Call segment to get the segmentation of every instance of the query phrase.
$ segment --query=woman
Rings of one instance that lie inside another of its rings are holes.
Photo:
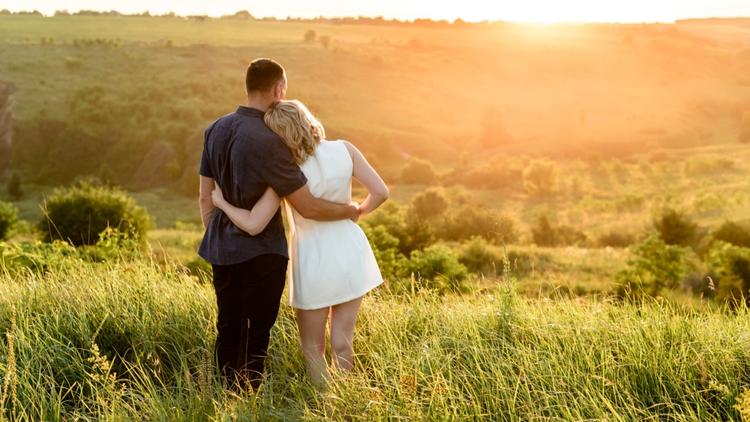
[[[292,278],[289,293],[290,303],[296,310],[302,349],[308,373],[315,384],[320,385],[330,378],[325,357],[326,339],[326,325],[330,317],[330,340],[334,366],[339,369],[348,370],[352,368],[353,355],[352,344],[355,321],[363,296],[383,282],[382,277],[367,238],[359,226],[351,220],[321,222],[305,218],[286,205],[287,215],[291,217],[292,238],[290,244],[290,255],[292,263]],[[372,212],[388,198],[388,189],[383,181],[357,148],[347,141],[326,141],[323,126],[300,101],[293,100],[279,102],[267,112],[264,118],[267,125],[283,139],[308,180],[308,185],[313,195],[334,202],[351,203],[351,178],[355,178],[365,186],[369,194],[359,207],[361,216]],[[238,227],[252,235],[260,233],[279,207],[280,199],[270,187],[250,211],[235,207],[225,201],[218,187],[213,191],[213,201]]]

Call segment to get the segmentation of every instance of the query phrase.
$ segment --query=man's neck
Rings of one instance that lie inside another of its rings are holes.
[[[257,97],[248,97],[247,107],[253,108],[265,112],[270,108],[273,103],[274,102],[265,98]]]

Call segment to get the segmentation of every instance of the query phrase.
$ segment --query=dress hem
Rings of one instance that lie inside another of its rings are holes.
[[[343,300],[339,299],[334,300],[333,303],[326,303],[311,305],[295,306],[295,304],[291,304],[292,307],[296,309],[307,310],[313,310],[325,308],[347,302],[356,299],[365,295],[376,288],[384,283],[384,281],[382,278],[378,283],[362,292],[362,293],[346,296]]]

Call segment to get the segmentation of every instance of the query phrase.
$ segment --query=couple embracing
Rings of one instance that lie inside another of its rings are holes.
[[[388,198],[388,189],[381,178],[355,146],[343,140],[326,140],[323,126],[300,101],[284,99],[288,82],[283,67],[271,59],[256,59],[249,65],[246,75],[247,106],[240,106],[234,113],[221,117],[206,129],[204,149],[200,165],[200,210],[206,230],[198,253],[212,265],[218,312],[215,358],[226,383],[240,389],[258,388],[262,382],[270,332],[277,316],[289,264],[290,269],[289,303],[295,308],[302,350],[309,376],[316,385],[324,384],[330,376],[326,359],[326,324],[330,323],[330,340],[334,367],[341,370],[352,369],[352,344],[355,321],[363,296],[383,281],[368,240],[355,221],[374,210]],[[351,177],[361,182],[369,193],[361,205],[351,201]],[[282,201],[291,235],[289,248],[282,223]]]

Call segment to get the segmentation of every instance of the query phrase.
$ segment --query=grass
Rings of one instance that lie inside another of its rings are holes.
[[[128,420],[474,420],[480,418],[499,420],[739,420],[742,388],[750,385],[750,319],[745,308],[734,313],[706,306],[699,312],[658,301],[638,305],[578,300],[529,300],[516,295],[511,281],[499,283],[493,290],[463,296],[439,297],[426,292],[396,298],[381,290],[367,298],[357,325],[355,371],[338,375],[328,392],[316,392],[305,379],[292,310],[284,305],[273,334],[268,365],[269,378],[257,396],[229,394],[220,388],[209,366],[214,336],[215,310],[212,286],[201,284],[178,267],[144,260],[98,264],[68,262],[43,274],[28,272],[18,276],[0,273],[0,376],[2,383],[0,414],[12,420],[64,420],[71,419]]]

